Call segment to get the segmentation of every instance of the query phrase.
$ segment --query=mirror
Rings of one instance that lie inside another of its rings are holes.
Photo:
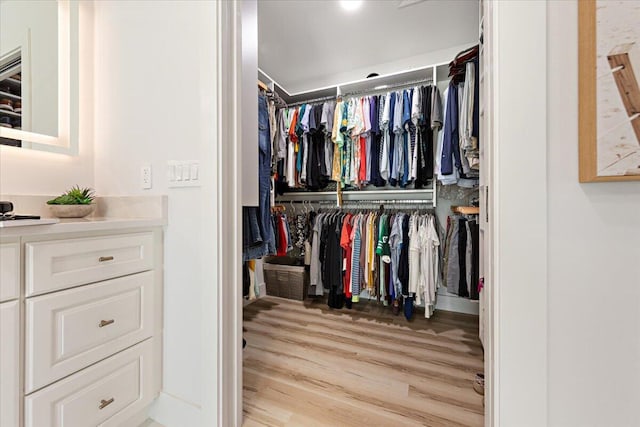
[[[70,154],[77,152],[77,131],[71,131],[77,124],[77,114],[72,117],[71,110],[73,100],[77,101],[77,74],[72,82],[71,75],[77,68],[78,2],[65,0],[56,1],[46,0],[0,0],[0,145],[27,148]],[[76,101],[74,110],[78,110]]]

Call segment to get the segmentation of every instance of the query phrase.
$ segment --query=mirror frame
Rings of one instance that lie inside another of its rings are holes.
[[[79,123],[79,0],[58,0],[58,136],[46,135],[26,131],[0,127],[0,136],[23,141],[23,147],[1,146],[10,149],[30,149],[70,155],[78,155]]]

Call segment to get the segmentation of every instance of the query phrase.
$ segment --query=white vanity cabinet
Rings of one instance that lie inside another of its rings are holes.
[[[33,227],[17,227],[9,231],[0,230],[0,298],[0,427],[50,427],[137,426],[147,418],[147,410],[161,389],[162,275],[162,229],[158,227],[141,228],[138,220],[128,228],[126,221],[115,221],[111,230],[108,221],[97,223],[95,232],[84,222],[77,233],[70,223]]]

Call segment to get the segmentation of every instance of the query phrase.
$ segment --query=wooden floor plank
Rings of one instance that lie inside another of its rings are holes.
[[[482,372],[482,350],[478,338],[478,318],[473,316],[438,311],[432,319],[420,318],[420,312],[410,321],[392,314],[389,308],[374,302],[361,302],[354,310],[331,310],[321,301],[302,302],[266,297],[246,306],[244,313],[245,337],[248,343],[243,359],[245,426],[319,426],[483,426],[482,397],[472,390],[475,372]]]

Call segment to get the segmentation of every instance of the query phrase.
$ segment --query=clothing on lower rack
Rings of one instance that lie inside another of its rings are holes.
[[[391,305],[409,315],[413,313],[413,301],[419,304],[425,303],[425,317],[431,317],[436,303],[436,290],[440,282],[439,250],[440,240],[438,236],[435,218],[432,214],[370,211],[348,212],[337,210],[318,213],[313,220],[311,242],[310,295],[322,295],[324,290],[328,291],[328,305],[332,308],[341,308],[359,302],[361,296],[378,299],[385,305]]]
[[[476,216],[467,217],[459,215],[448,216],[447,223],[447,232],[444,247],[443,270],[443,284],[449,292],[460,296],[478,300],[479,296],[478,284],[479,280],[479,225]]]

